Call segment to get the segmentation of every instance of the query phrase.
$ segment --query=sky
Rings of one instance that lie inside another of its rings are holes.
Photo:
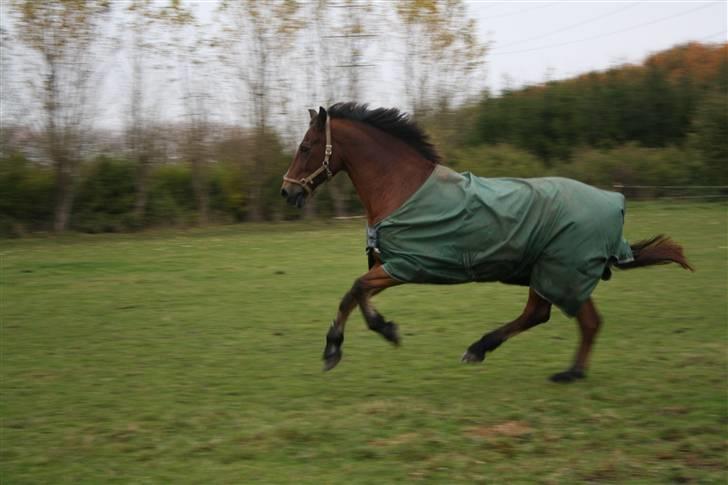
[[[468,2],[471,13],[478,21],[481,38],[490,42],[491,48],[486,57],[487,67],[487,86],[496,93],[506,86],[514,87],[541,82],[546,79],[561,79],[592,70],[602,70],[621,63],[639,63],[650,54],[688,41],[719,42],[728,40],[727,31],[728,1],[641,1],[576,1],[572,2],[536,1],[489,2],[472,0]]]

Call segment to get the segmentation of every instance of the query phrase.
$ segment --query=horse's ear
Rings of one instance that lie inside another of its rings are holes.
[[[316,111],[312,109],[308,109],[309,114],[310,116],[310,120],[312,120],[317,116],[317,112]]]
[[[325,124],[327,117],[327,111],[322,107],[320,107],[317,116],[317,123],[321,129],[322,128],[326,125]]]

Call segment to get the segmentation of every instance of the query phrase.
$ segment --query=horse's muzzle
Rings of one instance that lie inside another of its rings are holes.
[[[286,199],[287,203],[300,209],[304,207],[306,200],[306,194],[304,190],[300,187],[296,185],[290,184],[284,184],[281,190],[281,196]]]

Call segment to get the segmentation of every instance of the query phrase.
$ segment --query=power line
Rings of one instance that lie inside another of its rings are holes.
[[[533,7],[531,7],[512,12],[496,15],[486,17],[488,20],[497,18],[501,18],[516,15],[527,13],[536,10],[556,4],[557,2],[549,2],[551,3],[546,3]]]
[[[720,41],[726,41],[728,40],[727,36],[727,32],[725,30],[721,30],[721,31],[716,32],[707,36],[700,38],[699,41],[704,41],[710,39],[711,39],[720,35],[724,38]]]
[[[520,44],[534,40],[540,39],[578,27],[585,25],[592,22],[597,21],[637,6],[640,2],[636,2],[623,7],[621,7],[615,10],[609,12],[562,28],[543,34],[531,37],[499,46],[497,50]]]
[[[714,2],[710,3],[704,4],[696,8],[691,9],[672,15],[647,22],[590,37],[578,39],[550,45],[531,48],[512,51],[498,52],[492,52],[491,55],[495,54],[496,55],[515,54],[529,52],[563,46],[592,40],[636,29],[679,17],[704,9],[708,7],[720,4],[722,2]]]

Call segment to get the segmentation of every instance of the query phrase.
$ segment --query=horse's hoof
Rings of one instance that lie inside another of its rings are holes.
[[[340,361],[342,357],[342,351],[338,351],[330,355],[324,357],[324,361],[323,370],[325,372],[330,370],[334,368]]]
[[[557,383],[570,383],[575,381],[586,377],[583,371],[579,370],[569,370],[554,374],[550,378],[551,381]]]
[[[398,329],[398,325],[393,322],[387,322],[382,328],[381,334],[386,340],[390,342],[396,346],[400,346],[401,340]]]
[[[483,361],[486,355],[480,355],[473,352],[469,350],[462,355],[461,362],[471,364],[479,363]]]

